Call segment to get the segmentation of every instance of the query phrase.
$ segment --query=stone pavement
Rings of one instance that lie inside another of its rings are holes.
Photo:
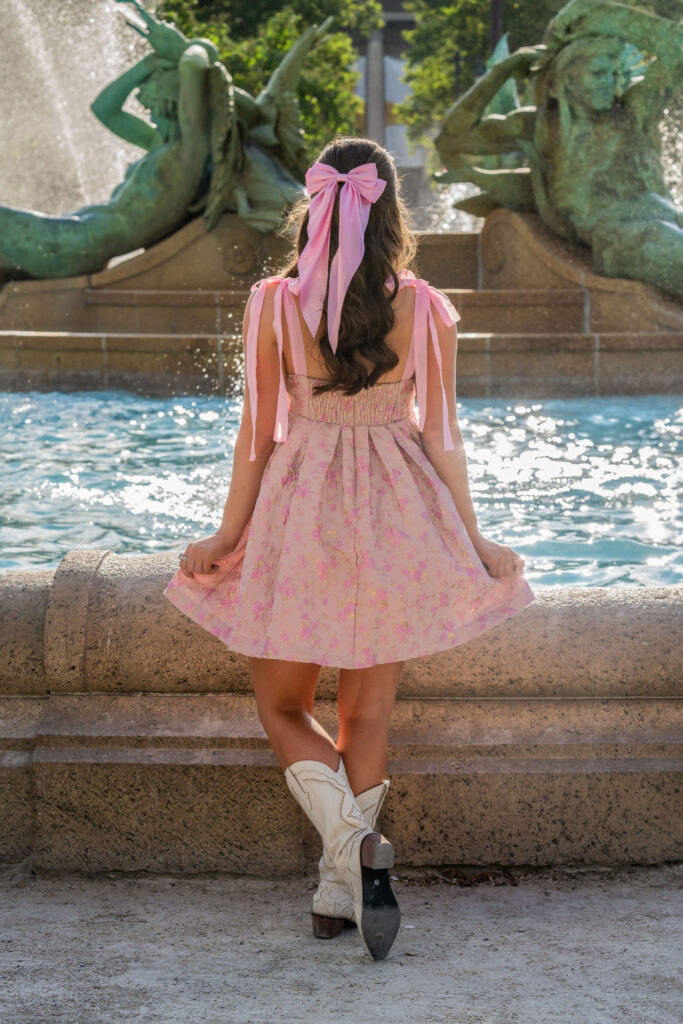
[[[387,960],[373,962],[354,928],[327,942],[312,938],[308,913],[315,878],[268,879],[206,875],[33,875],[25,864],[0,868],[0,1019],[8,1024],[339,1024],[552,1024],[680,1024],[683,1005],[679,974],[683,926],[680,895],[683,865],[663,864],[651,866],[457,871],[446,873],[396,869],[395,891],[402,910],[402,926]]]

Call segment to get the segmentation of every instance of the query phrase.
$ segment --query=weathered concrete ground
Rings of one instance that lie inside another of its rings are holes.
[[[394,886],[402,911],[402,927],[387,960],[378,963],[371,959],[354,928],[327,942],[312,938],[308,913],[314,879],[269,880],[215,876],[34,876],[22,866],[0,869],[0,1019],[7,1024],[130,1024],[356,1024],[433,1024],[681,1024],[683,1007],[679,970],[683,927],[680,895],[683,865],[492,872],[465,886],[427,872],[398,872]]]

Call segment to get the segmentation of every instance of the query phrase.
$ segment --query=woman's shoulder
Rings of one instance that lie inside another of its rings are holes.
[[[268,285],[272,282],[279,283],[294,280],[293,278],[287,278],[280,274],[273,274],[261,277],[251,284],[250,290],[252,293],[258,290],[261,290],[262,286],[266,291]]]
[[[451,325],[460,320],[460,315],[457,311],[451,300],[444,290],[435,286],[425,279],[418,279],[421,283],[428,298],[430,308],[437,311],[446,324]]]
[[[272,274],[260,278],[251,284],[246,308],[251,317],[253,309],[259,317],[265,313],[270,316],[275,307],[277,294],[283,292],[283,287],[296,281],[296,287],[287,289],[291,291],[298,291],[298,279],[285,276],[281,274]]]
[[[430,293],[437,293],[443,295],[443,293],[426,279],[418,276],[412,270],[406,269],[402,269],[395,272],[399,282],[399,289],[406,286],[420,288]],[[393,283],[393,277],[388,277],[385,283],[390,288]]]
[[[284,283],[296,290],[300,284],[298,276],[286,276],[282,274],[273,274],[260,277],[252,284],[250,289],[252,292],[258,289],[262,286],[272,283]],[[415,273],[408,269],[401,269],[395,272],[400,286],[421,283],[429,285],[424,279],[416,277]],[[390,288],[393,283],[393,279],[390,275],[386,280],[385,284]]]
[[[396,272],[399,279],[399,289],[404,285],[415,285],[416,291],[420,289],[429,302],[430,306],[436,308],[443,320],[450,325],[460,320],[460,316],[447,294],[441,289],[433,285],[425,278],[417,277],[411,270],[404,270]]]
[[[399,290],[406,286],[416,286],[422,279],[418,278],[412,270],[404,268],[396,271],[396,276],[398,279],[398,284]],[[393,288],[393,276],[388,276],[385,282],[385,286],[389,288]]]

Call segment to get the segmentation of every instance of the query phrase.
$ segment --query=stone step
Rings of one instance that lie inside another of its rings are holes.
[[[589,329],[585,306],[586,300],[585,291],[576,288],[560,289],[465,289],[443,288],[460,314],[459,331],[474,333],[545,335],[581,334]]]
[[[228,333],[241,332],[243,311],[249,293],[242,291],[205,291],[118,289],[101,288],[84,290],[87,312],[87,328],[93,332],[154,333]],[[460,329],[470,331],[544,334],[550,331],[579,333],[586,329],[585,292],[581,288],[479,290],[472,288],[443,288],[461,315]]]
[[[545,333],[483,332],[461,330],[458,335],[457,386],[459,396],[556,397],[601,394],[679,393],[683,388],[683,332],[631,332],[577,333],[551,329]],[[0,331],[0,387],[9,390],[39,389],[122,388],[149,395],[213,393],[239,394],[243,388],[243,357],[241,336],[206,334],[129,334],[125,333]]]
[[[667,697],[592,698],[567,696],[560,698],[501,697],[480,699],[465,697],[432,698],[402,697],[395,703],[388,749],[392,757],[434,758],[445,757],[661,757],[683,752],[683,698]],[[253,694],[215,693],[174,694],[133,692],[124,694],[85,693],[51,694],[41,697],[0,697],[0,740],[5,750],[29,750],[55,748],[271,749],[259,719]],[[335,700],[317,698],[316,717],[330,734],[336,736],[338,725]]]
[[[0,856],[5,862],[31,856],[40,870],[232,871],[253,874],[286,874],[312,869],[320,854],[320,838],[288,794],[282,773],[258,719],[252,695],[74,694],[0,700],[0,773],[6,813]],[[681,856],[680,819],[667,827],[680,778],[681,700],[616,698],[608,699],[403,699],[396,702],[390,731],[388,773],[392,783],[383,810],[381,828],[395,842],[398,864],[409,866],[452,864],[601,864],[625,861],[650,863]],[[334,738],[338,732],[335,703],[320,699],[315,716]]]

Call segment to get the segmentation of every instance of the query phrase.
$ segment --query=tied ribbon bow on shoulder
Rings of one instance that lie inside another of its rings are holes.
[[[308,241],[298,260],[300,288],[300,309],[311,334],[315,336],[322,314],[326,289],[330,242],[331,220],[339,181],[345,181],[339,195],[339,245],[331,263],[327,315],[327,331],[332,351],[336,352],[342,306],[348,286],[364,255],[364,236],[369,217],[370,205],[378,199],[386,186],[386,181],[378,176],[376,163],[371,162],[359,165],[344,174],[327,164],[317,161],[307,171],[305,176],[307,192],[312,196],[309,206]]]

